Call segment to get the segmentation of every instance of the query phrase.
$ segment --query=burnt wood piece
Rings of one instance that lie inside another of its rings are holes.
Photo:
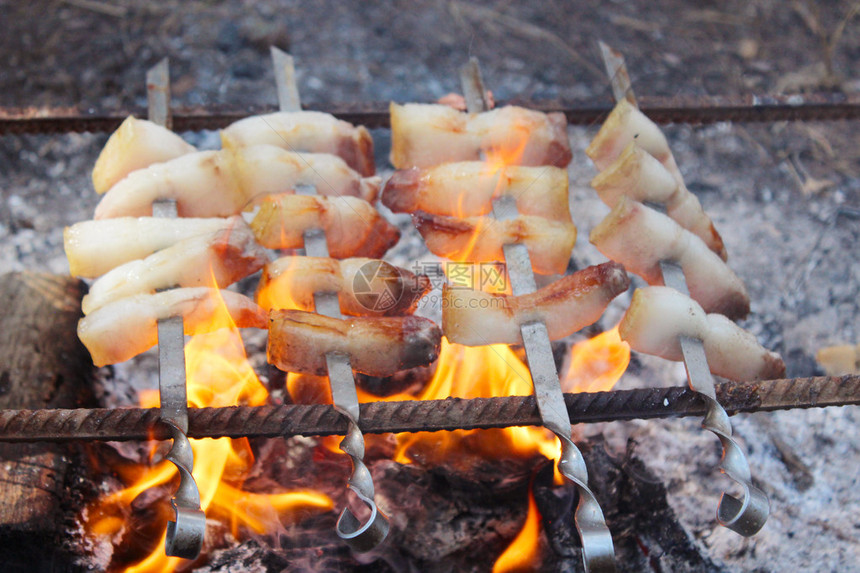
[[[635,442],[628,443],[626,455],[616,459],[608,453],[602,436],[594,436],[582,450],[589,468],[590,482],[606,514],[607,522],[613,534],[616,548],[616,562],[619,573],[646,571],[682,571],[690,573],[715,573],[723,571],[709,556],[706,549],[680,521],[669,504],[666,486],[644,463],[635,453]],[[536,501],[543,520],[543,528],[551,548],[543,554],[543,569],[555,571],[578,571],[580,563],[580,547],[569,509],[575,502],[573,489],[552,486],[552,468],[545,468],[536,481],[534,489]]]
[[[81,313],[80,303],[87,287],[77,279],[55,275],[25,272],[0,275],[0,299],[5,304],[0,319],[0,408],[70,408],[94,405],[89,385],[94,369],[88,353],[76,336],[76,326]],[[76,445],[32,444],[0,444],[0,562],[4,571],[64,571],[69,569],[70,558],[63,549],[66,532],[65,516],[79,508],[70,507],[78,497],[69,491],[68,485],[84,465]]]

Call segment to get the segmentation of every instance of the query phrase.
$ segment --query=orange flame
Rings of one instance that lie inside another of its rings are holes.
[[[193,473],[201,495],[201,506],[209,518],[218,518],[229,525],[234,536],[239,535],[240,525],[260,534],[276,530],[284,519],[291,521],[308,512],[323,512],[333,508],[333,501],[323,494],[312,491],[295,491],[272,494],[259,494],[240,490],[243,481],[254,460],[247,439],[191,439],[196,464]],[[222,300],[207,329],[214,332],[194,335],[185,348],[188,396],[189,404],[196,407],[212,406],[219,407],[239,404],[258,405],[265,403],[267,392],[247,360],[242,339]],[[116,516],[143,492],[157,486],[166,486],[167,492],[174,489],[175,466],[165,461],[142,470],[119,470],[120,474],[132,478],[133,483],[124,489],[101,499],[89,511],[89,531],[96,535],[117,535],[127,523]],[[173,571],[182,563],[181,559],[164,556],[163,546],[167,530],[163,530],[160,541],[146,558],[127,568],[126,573]],[[157,392],[141,394],[142,407],[158,406]]]
[[[256,293],[256,301],[264,310],[279,309],[289,309],[312,310],[312,306],[310,306],[304,301],[299,300],[298,291],[298,281],[303,280],[303,273],[299,272],[298,258],[293,258],[287,267],[276,276],[270,276],[265,269]]]
[[[495,186],[492,197],[497,198],[508,183],[506,172],[507,167],[519,164],[528,144],[529,128],[525,125],[515,125],[509,135],[509,139],[499,146],[486,150],[484,159],[485,169],[485,178],[495,178]],[[493,224],[493,219],[486,217],[479,217],[468,241],[463,247],[452,253],[450,258],[456,261],[470,261],[479,241],[487,227]],[[465,192],[458,195],[458,204],[454,216],[461,219],[467,216],[463,206],[465,199]]]
[[[604,332],[590,339],[579,342],[572,346],[567,360],[568,365],[561,382],[564,390],[568,392],[598,392],[611,390],[626,370],[630,360],[630,345],[620,339],[619,331],[617,325],[612,329]]]
[[[541,518],[533,492],[530,486],[528,498],[528,511],[526,519],[520,531],[508,547],[497,559],[493,568],[493,573],[507,573],[529,571],[535,570],[539,553],[540,523]]]
[[[532,385],[528,368],[508,346],[499,344],[480,347],[469,347],[450,343],[443,339],[436,371],[431,380],[416,399],[422,400],[443,399],[449,397],[473,398],[482,397],[528,395],[532,394]],[[556,459],[560,447],[554,436],[545,429],[536,427],[511,427],[491,430],[460,430],[451,432],[403,434],[397,435],[398,446],[394,459],[401,463],[418,462],[431,465],[464,456],[503,458],[512,456],[526,458],[541,454],[552,459]],[[416,397],[404,394],[395,394],[381,399],[386,400],[410,400]],[[358,391],[362,401],[380,398]]]

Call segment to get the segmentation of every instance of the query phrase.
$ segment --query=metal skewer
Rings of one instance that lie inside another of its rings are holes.
[[[540,320],[521,325],[521,333],[542,425],[554,433],[561,442],[561,453],[558,463],[558,471],[576,486],[580,499],[575,514],[575,521],[582,543],[582,557],[585,570],[591,572],[615,572],[613,541],[598,501],[588,486],[588,473],[584,457],[571,439],[571,422],[565,403],[546,325]],[[528,250],[524,244],[516,243],[502,246],[514,296],[535,292],[537,288]],[[487,110],[487,103],[477,58],[471,58],[461,70],[460,76],[468,111],[472,114]],[[516,218],[519,214],[514,200],[508,196],[493,200],[493,216],[500,221]]]
[[[165,555],[195,560],[201,550],[205,533],[205,516],[200,506],[200,494],[192,473],[194,461],[194,454],[187,436],[188,422],[185,356],[184,351],[184,322],[182,316],[157,320],[161,422],[169,427],[173,442],[165,458],[175,464],[180,475],[180,484],[171,501],[175,516],[175,521],[168,521],[165,543]],[[169,68],[168,59],[164,58],[146,73],[149,119],[154,122],[169,128],[171,123],[169,100]],[[174,218],[178,216],[175,200],[164,200],[153,203],[153,217]]]
[[[347,485],[369,509],[371,513],[364,523],[346,506],[342,511],[336,525],[337,535],[349,544],[354,550],[362,552],[370,551],[384,541],[390,529],[388,518],[380,511],[375,502],[375,489],[370,471],[364,463],[365,447],[364,437],[359,427],[360,412],[354,376],[347,353],[328,352],[326,358],[334,408],[348,419],[348,430],[340,446],[343,452],[350,456],[354,468]],[[273,46],[271,50],[275,72],[279,103],[282,111],[301,111],[292,57]],[[330,257],[325,232],[317,227],[304,232],[305,255],[316,257]],[[342,320],[338,294],[334,292],[315,292],[314,299],[316,313]],[[300,186],[296,191],[303,194],[317,194],[314,186]]]
[[[702,340],[681,335],[679,339],[689,386],[705,400],[708,410],[702,424],[704,428],[716,434],[722,443],[723,451],[720,467],[722,471],[741,486],[743,493],[740,500],[724,491],[717,509],[717,519],[720,524],[744,536],[752,536],[762,528],[769,515],[769,502],[765,493],[752,484],[752,477],[745,453],[732,437],[732,427],[727,413],[716,397],[714,380],[710,371]],[[623,55],[600,41],[600,46],[608,74],[611,79],[613,94],[616,100],[626,99],[635,105],[636,101]],[[661,261],[660,265],[664,284],[686,295],[690,295],[683,269],[675,261]],[[649,204],[649,206],[665,212],[664,206]]]

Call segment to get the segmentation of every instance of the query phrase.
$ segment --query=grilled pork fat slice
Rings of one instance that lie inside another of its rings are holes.
[[[635,106],[625,99],[621,99],[616,105],[601,127],[599,131],[586,150],[586,154],[590,157],[600,171],[604,171],[618,158],[629,143],[635,141],[638,146],[654,157],[682,184],[682,178],[667,141],[660,128]]]
[[[432,104],[410,104],[400,105],[392,102],[390,106],[392,140],[391,161],[396,168],[403,169],[414,167],[425,168],[449,162],[480,160],[482,154],[499,154],[510,162],[527,166],[550,165],[565,167],[572,157],[566,129],[566,117],[560,113],[547,114],[509,105],[474,115],[463,113],[446,105]]]
[[[257,294],[257,303],[267,310],[285,308],[311,311],[315,309],[314,292],[330,292],[338,294],[341,310],[344,314],[356,316],[395,316],[413,313],[419,301],[432,287],[429,277],[422,275],[417,275],[378,259],[360,258],[337,259],[300,256],[286,256],[264,266]]]
[[[299,310],[275,310],[270,312],[267,354],[269,362],[284,371],[323,376],[327,374],[326,353],[335,352],[349,355],[353,370],[373,376],[390,376],[402,370],[430,364],[438,357],[441,340],[441,330],[429,319],[414,316],[400,317],[360,317],[345,319],[338,319]]]
[[[94,218],[101,219],[129,216],[152,216],[152,203],[159,200],[175,199],[179,217],[223,217],[237,214],[245,208],[247,200],[240,186],[234,165],[232,154],[210,150],[185,155],[164,163],[160,163],[135,171],[112,187],[104,196],[96,208]]]
[[[224,148],[244,147],[257,144],[268,144],[277,146],[293,152],[309,152],[331,154],[339,156],[353,169],[365,177],[375,174],[373,142],[368,130],[362,126],[357,127],[326,113],[311,111],[299,111],[297,112],[281,112],[245,118],[232,124],[221,132],[222,144]]]
[[[551,166],[538,167],[510,166],[499,169],[486,162],[471,161],[449,163],[426,169],[415,168],[395,171],[383,188],[382,202],[394,212],[414,212],[419,210],[434,214],[461,217],[484,215],[491,212],[493,199],[503,196],[514,197],[518,212],[566,222],[571,222],[568,195],[568,176],[566,170]]]
[[[191,237],[205,236],[220,230],[228,230],[238,225],[237,218],[204,218],[169,219],[146,217],[124,217],[120,218],[80,222],[64,229],[64,245],[70,268],[70,274],[78,277],[95,278],[126,262],[146,257],[159,250]]]
[[[144,168],[156,163],[164,162],[195,151],[195,147],[187,143],[178,135],[166,128],[147,120],[137,119],[130,115],[111,136],[97,159],[92,175],[93,184],[96,192],[102,194],[133,171]]]
[[[304,154],[293,153],[270,145],[259,145],[236,150],[206,151],[187,155],[134,172],[110,189],[96,208],[95,219],[123,216],[144,216],[152,214],[152,202],[163,199],[175,199],[180,217],[232,216],[261,201],[267,194],[293,192],[297,185],[313,185],[320,194],[340,196],[361,196],[373,201],[377,195],[380,178],[363,178],[336,156],[310,153]]]
[[[717,312],[734,319],[742,318],[749,313],[749,296],[743,283],[721,258],[707,247],[701,239],[680,226],[669,217],[642,204],[622,196],[605,219],[592,230],[590,240],[607,258],[620,262],[630,271],[640,276],[652,285],[663,285],[660,261],[667,260],[676,261],[683,269],[691,296],[709,312]]]
[[[667,214],[680,225],[702,239],[709,248],[726,260],[727,256],[722,239],[710,219],[705,213],[697,197],[677,181],[656,158],[646,152],[634,142],[631,142],[616,160],[590,182],[604,203],[613,208],[622,195],[634,200],[644,202],[653,202],[665,205]]]
[[[549,220],[541,217],[521,215],[514,219],[501,221],[485,217],[470,217],[462,219],[429,214],[419,211],[413,215],[413,221],[424,239],[429,250],[434,254],[457,261],[474,262],[504,261],[503,244],[524,243],[530,255],[533,271],[543,274],[561,274],[566,270],[576,238],[577,230],[573,223]]]
[[[143,294],[124,298],[105,305],[80,320],[78,326],[78,336],[90,352],[96,367],[123,362],[149,349],[157,343],[157,320],[182,315],[186,334],[195,334],[212,328],[211,315],[224,303],[230,316],[238,327],[267,328],[265,312],[249,298],[231,291],[220,291],[204,287],[175,289],[155,294]]]
[[[142,260],[131,261],[115,268],[94,282],[88,294],[81,300],[84,315],[115,300],[138,294],[151,293],[168,288],[212,286],[213,280],[217,286],[223,288],[261,269],[268,260],[268,251],[256,243],[253,232],[238,216],[233,227],[186,239],[153,254]]]
[[[381,182],[381,176],[365,177],[348,166],[343,159],[335,155],[320,153],[296,153],[271,145],[256,145],[237,149],[234,153],[239,179],[248,203],[258,203],[265,195],[286,192],[300,185],[312,185],[319,194],[331,196],[355,196],[370,202],[375,201]]]
[[[622,265],[612,262],[586,268],[565,276],[533,293],[517,296],[488,293],[476,290],[451,288],[447,285],[443,286],[442,326],[444,334],[450,342],[471,346],[502,343],[507,344],[522,344],[520,328],[523,324],[539,320],[546,324],[550,339],[555,340],[565,337],[597,321],[603,313],[611,300],[629,288],[630,280]]]
[[[330,256],[336,258],[359,256],[379,258],[400,239],[400,231],[387,221],[367,202],[355,197],[328,197],[312,195],[278,194],[267,197],[263,202],[258,213],[252,221],[251,226],[259,242],[269,248],[301,248],[304,244],[304,231],[317,228],[325,230]]]
[[[779,355],[764,348],[757,342],[754,336],[720,314],[706,314],[702,307],[692,299],[668,287],[648,287],[634,292],[631,304],[619,326],[619,334],[634,350],[676,361],[682,360],[679,337],[686,336],[702,340],[710,368],[713,373],[736,381],[751,381],[778,378],[784,376],[785,366]]]

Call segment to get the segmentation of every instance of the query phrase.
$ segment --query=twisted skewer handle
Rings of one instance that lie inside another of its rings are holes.
[[[205,514],[200,508],[200,495],[195,481],[192,476],[193,464],[193,453],[190,442],[184,433],[172,421],[162,421],[169,427],[173,438],[173,445],[165,457],[176,466],[180,476],[180,485],[170,501],[174,512],[174,520],[167,523],[167,532],[165,542],[165,555],[194,560],[200,553],[205,533]]]
[[[682,336],[680,341],[690,387],[703,398],[709,408],[701,426],[718,436],[722,444],[723,454],[720,465],[720,470],[742,487],[744,493],[739,499],[724,491],[717,509],[717,519],[720,524],[744,536],[752,536],[762,528],[769,515],[769,501],[765,493],[752,484],[751,471],[746,457],[740,446],[732,437],[732,427],[728,415],[716,398],[714,382],[708,367],[703,345],[700,340]]]
[[[370,515],[363,524],[346,505],[342,511],[336,525],[336,533],[356,551],[365,552],[372,550],[384,541],[388,534],[390,527],[387,517],[379,510],[375,502],[375,490],[371,474],[364,462],[365,450],[364,436],[358,426],[359,414],[359,405],[353,375],[348,355],[334,352],[325,355],[335,408],[348,419],[348,431],[340,444],[341,450],[350,457],[353,470],[348,482],[348,488],[370,509]]]

